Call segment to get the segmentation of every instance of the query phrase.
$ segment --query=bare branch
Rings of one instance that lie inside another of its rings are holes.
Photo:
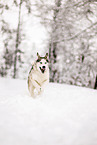
[[[51,40],[51,41],[59,43],[60,42],[64,41],[68,41],[72,40],[76,38],[87,31],[88,30],[95,26],[96,24],[97,26],[97,22],[94,23],[90,26],[80,32],[73,36],[72,37],[59,40]]]
[[[94,23],[90,26],[80,32],[74,36],[68,39],[65,40],[71,40],[76,38],[83,33],[84,33],[88,30],[95,26],[96,24],[97,26],[97,22]]]

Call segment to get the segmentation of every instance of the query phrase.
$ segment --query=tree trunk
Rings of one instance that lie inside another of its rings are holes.
[[[96,74],[95,82],[94,89],[97,89],[97,76]]]
[[[22,0],[20,0],[19,9],[18,23],[17,31],[16,38],[15,52],[14,65],[14,73],[13,78],[16,78],[17,72],[17,54],[20,41],[20,25],[21,21],[20,23],[21,10]]]
[[[58,27],[57,22],[56,18],[57,19],[58,12],[59,14],[59,9],[61,5],[61,0],[56,0],[56,9],[54,10],[53,23],[54,23],[53,26],[52,36],[51,41],[49,47],[49,52],[50,66],[50,81],[53,82],[55,81],[55,78],[57,71],[54,67],[54,64],[56,63],[57,55],[57,51],[56,53],[57,49],[57,42],[53,42],[57,39],[55,37],[54,39],[54,34],[57,35],[55,34]]]

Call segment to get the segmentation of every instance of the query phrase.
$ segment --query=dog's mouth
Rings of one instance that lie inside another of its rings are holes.
[[[45,68],[43,68],[39,67],[42,73],[46,72],[45,71]]]

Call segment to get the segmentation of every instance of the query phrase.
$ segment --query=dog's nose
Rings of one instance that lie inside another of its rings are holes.
[[[43,66],[43,69],[45,69],[45,66]]]

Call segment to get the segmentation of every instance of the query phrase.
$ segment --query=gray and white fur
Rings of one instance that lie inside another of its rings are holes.
[[[32,97],[34,97],[36,95],[35,92],[36,89],[37,94],[38,95],[40,95],[44,90],[46,86],[49,82],[49,69],[48,64],[48,60],[47,56],[48,58],[48,53],[46,53],[45,57],[40,57],[40,56],[37,52],[38,60],[37,58],[36,62],[34,62],[31,69],[29,73],[28,80],[28,89]]]

